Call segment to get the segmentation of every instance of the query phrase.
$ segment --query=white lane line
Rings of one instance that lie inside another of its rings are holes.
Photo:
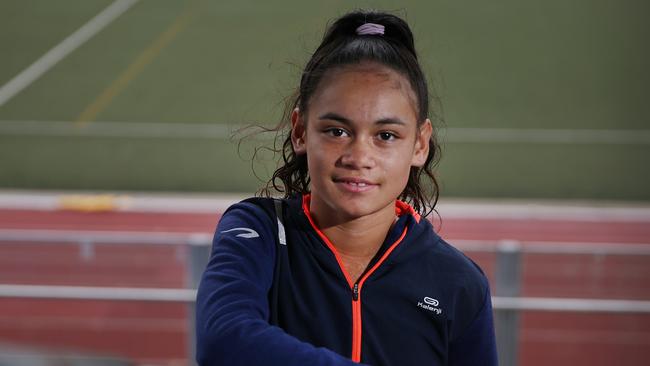
[[[116,0],[110,5],[76,31],[46,53],[31,65],[0,88],[0,107],[36,80],[69,54],[95,35],[135,4],[139,0]]]
[[[227,139],[244,126],[236,124],[218,123],[115,122],[107,121],[98,121],[83,126],[71,121],[30,121],[0,120],[0,135],[53,136],[69,137],[73,136],[139,138],[177,138],[182,137],[204,139]],[[524,143],[547,144],[595,144],[650,145],[650,129],[535,129],[485,128],[447,128],[440,130],[441,142],[446,143]],[[274,133],[259,135],[263,137],[273,138]],[[243,133],[256,131],[254,128]]]

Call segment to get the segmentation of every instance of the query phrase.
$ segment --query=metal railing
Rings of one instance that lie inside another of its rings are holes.
[[[512,366],[517,364],[519,336],[519,316],[522,311],[625,313],[650,313],[650,301],[572,298],[521,297],[522,254],[573,254],[650,256],[650,244],[631,244],[521,241],[509,240],[495,241],[455,240],[454,245],[463,251],[496,253],[495,290],[492,300],[495,316],[500,362],[501,366]],[[157,301],[186,303],[193,310],[198,282],[209,258],[212,234],[205,233],[128,232],[53,230],[26,230],[0,229],[0,246],[4,243],[29,242],[42,244],[75,243],[79,245],[81,255],[97,244],[126,244],[185,245],[190,248],[186,265],[189,281],[189,288],[148,288],[69,286],[56,286],[0,284],[0,297],[23,298],[128,301]],[[188,321],[190,358],[194,358],[194,324],[191,316]]]

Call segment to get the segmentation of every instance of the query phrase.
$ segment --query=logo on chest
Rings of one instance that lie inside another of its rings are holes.
[[[429,297],[425,297],[424,296],[423,301],[419,301],[417,302],[417,306],[421,308],[432,312],[438,315],[442,314],[442,309],[438,307],[439,303],[440,302],[436,299]]]

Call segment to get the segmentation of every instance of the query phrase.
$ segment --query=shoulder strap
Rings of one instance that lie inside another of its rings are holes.
[[[241,202],[247,202],[258,206],[262,208],[272,221],[276,221],[277,225],[277,234],[278,244],[286,246],[287,244],[286,233],[285,231],[283,209],[284,204],[282,199],[272,199],[256,197],[252,197],[247,199]]]
[[[277,227],[277,240],[275,245],[276,251],[273,279],[273,283],[268,293],[269,305],[269,323],[273,325],[279,325],[280,323],[279,309],[280,305],[280,288],[283,283],[283,278],[285,278],[288,265],[288,250],[287,241],[284,223],[283,206],[283,200],[279,199],[273,199],[274,212],[276,217]]]
[[[283,215],[282,201],[278,199],[274,199],[275,212],[276,214],[278,230],[278,239],[280,244],[282,245],[286,245],[286,235],[283,220],[284,222]]]

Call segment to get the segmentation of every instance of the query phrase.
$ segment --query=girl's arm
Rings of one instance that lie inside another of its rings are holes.
[[[198,365],[280,365],[284,366],[299,365],[359,365],[332,351],[303,342],[286,333],[281,328],[268,324],[269,315],[268,294],[273,277],[275,257],[275,237],[271,225],[275,224],[261,208],[249,203],[241,203],[232,207],[224,214],[215,233],[211,258],[204,273],[198,290],[196,310],[197,352]]]
[[[475,365],[490,366],[494,366],[498,365],[494,327],[490,293],[489,289],[486,285],[486,289],[483,302],[483,306],[470,324],[459,337],[450,342],[449,351],[449,366],[470,366]]]

